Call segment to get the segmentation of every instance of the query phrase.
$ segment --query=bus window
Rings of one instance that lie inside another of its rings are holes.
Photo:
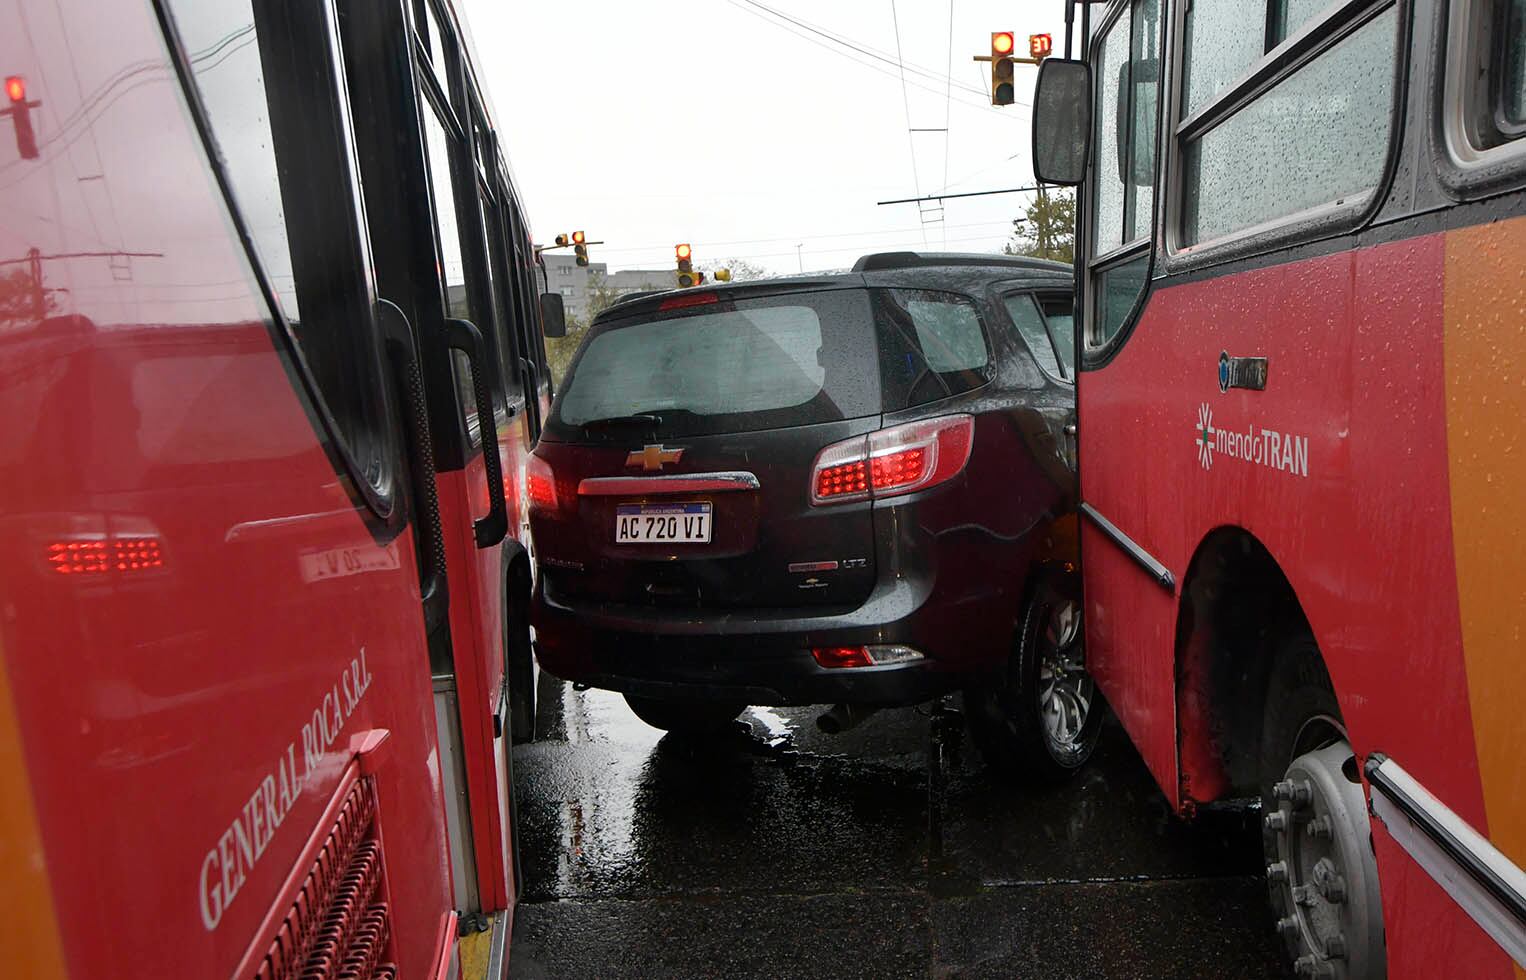
[[[1501,104],[1503,119],[1512,126],[1526,129],[1526,0],[1511,0],[1504,29],[1498,32],[1503,37],[1505,46],[1503,80]]]
[[[440,283],[444,293],[444,308],[446,317],[470,320],[486,333],[492,329],[492,310],[477,311],[467,269],[469,258],[464,251],[461,225],[451,168],[451,140],[432,97],[426,96],[421,99],[427,164],[434,207],[439,254]],[[471,380],[470,364],[464,352],[452,351],[452,358],[459,403],[463,412],[469,437],[475,443],[479,438],[477,424],[478,412]],[[471,229],[478,219],[469,218],[466,228]]]
[[[1183,117],[1188,117],[1208,102],[1210,98],[1240,78],[1266,53],[1266,41],[1261,31],[1246,30],[1246,25],[1256,23],[1265,17],[1266,0],[1220,0],[1212,3],[1191,4],[1185,14],[1184,47],[1188,54],[1183,67],[1184,79]]]
[[[1088,334],[1088,346],[1103,346],[1119,333],[1145,282],[1149,264],[1148,247],[1153,221],[1155,154],[1160,73],[1160,0],[1136,0],[1104,29],[1098,45],[1094,143],[1096,156],[1091,272],[1094,314]]]
[[[1380,181],[1389,146],[1394,84],[1397,12],[1392,6],[1323,51],[1247,105],[1236,104],[1237,91],[1226,87],[1203,111],[1205,122],[1184,144],[1181,243],[1187,246],[1216,239],[1324,206],[1349,206],[1362,202]],[[1203,34],[1185,51],[1189,75],[1200,51],[1211,61],[1219,57]]]
[[[353,156],[353,136],[339,102],[340,89],[328,42],[334,29],[327,4],[307,4],[290,8],[241,0],[170,0],[176,28],[190,51],[192,78],[209,121],[235,204],[253,242],[253,251],[274,295],[275,314],[284,320],[360,487],[380,509],[390,484],[390,439],[381,362],[371,318],[370,258],[366,236],[352,204],[358,183]]]
[[[1272,0],[1272,8],[1269,20],[1270,28],[1270,36],[1268,40],[1268,49],[1277,45],[1295,33],[1331,4],[1331,0]]]
[[[1462,88],[1451,100],[1466,116],[1466,131],[1451,134],[1454,155],[1461,157],[1460,162],[1470,164],[1479,153],[1497,159],[1501,154],[1486,152],[1526,135],[1526,0],[1476,0],[1472,3],[1459,4],[1458,16],[1450,28],[1454,35],[1450,60],[1454,63],[1450,86]]]

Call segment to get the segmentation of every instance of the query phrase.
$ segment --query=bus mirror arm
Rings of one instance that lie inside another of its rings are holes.
[[[507,509],[501,469],[496,419],[490,395],[489,379],[490,361],[485,355],[482,335],[473,323],[464,319],[448,318],[444,321],[446,345],[465,354],[469,362],[487,480],[490,506],[487,516],[474,522],[474,536],[478,549],[491,547],[502,541],[507,531]]]
[[[410,472],[417,541],[421,559],[420,589],[427,633],[432,632],[445,621],[448,608],[448,592],[443,532],[438,503],[434,456],[421,370],[411,327],[404,312],[390,301],[379,299],[378,314],[396,389],[402,394],[401,410]]]

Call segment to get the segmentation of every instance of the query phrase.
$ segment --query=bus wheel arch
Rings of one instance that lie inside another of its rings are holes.
[[[1214,529],[1200,542],[1184,577],[1176,629],[1175,693],[1178,723],[1179,788],[1184,809],[1217,800],[1260,796],[1262,720],[1276,656],[1286,637],[1310,633],[1310,627],[1294,588],[1273,555],[1254,535],[1240,527],[1227,526]]]

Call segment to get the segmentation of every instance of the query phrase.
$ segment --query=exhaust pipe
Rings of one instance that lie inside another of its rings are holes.
[[[843,733],[857,726],[880,709],[871,706],[849,705],[839,703],[817,717],[816,722],[818,729],[825,734],[834,735]]]

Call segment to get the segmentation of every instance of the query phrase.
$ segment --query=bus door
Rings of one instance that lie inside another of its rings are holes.
[[[506,531],[518,523],[517,494],[510,494],[504,474],[516,472],[526,439],[519,434],[525,401],[518,378],[503,371],[506,304],[500,297],[504,273],[493,262],[487,231],[494,208],[491,132],[472,92],[469,67],[448,9],[430,0],[377,5],[346,1],[346,29],[353,46],[350,96],[366,150],[361,154],[372,237],[389,239],[376,258],[379,294],[406,312],[422,363],[441,537],[449,586],[448,612],[429,637],[455,900],[465,931],[507,930],[508,918],[492,914],[510,907],[513,899],[508,760],[509,699],[504,693],[506,650],[527,650],[528,554]]]

